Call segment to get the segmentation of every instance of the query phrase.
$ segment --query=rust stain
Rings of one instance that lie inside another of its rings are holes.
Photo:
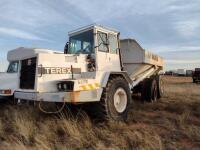
[[[71,102],[74,103],[76,103],[79,99],[80,95],[80,91],[77,91],[70,93]]]

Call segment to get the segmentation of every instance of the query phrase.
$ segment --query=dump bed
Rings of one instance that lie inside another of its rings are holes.
[[[145,50],[133,39],[125,39],[120,41],[121,50],[122,62],[124,66],[124,70],[126,70],[131,78],[134,79],[136,79],[140,77],[144,73],[148,70],[152,68],[155,68],[153,72],[152,70],[152,74],[156,72],[158,72],[163,69],[163,67],[164,63],[162,58],[150,52]]]

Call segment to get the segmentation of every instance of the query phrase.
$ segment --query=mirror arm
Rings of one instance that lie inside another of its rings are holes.
[[[69,50],[69,42],[67,42],[64,48],[64,54],[67,54]]]

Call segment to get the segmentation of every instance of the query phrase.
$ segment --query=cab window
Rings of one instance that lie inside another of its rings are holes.
[[[94,46],[93,30],[89,30],[91,31],[87,31],[70,37],[70,44],[68,54],[90,54],[94,53],[93,44]]]
[[[7,72],[10,73],[17,73],[18,71],[19,62],[15,61],[17,62],[12,62],[9,64]]]
[[[102,32],[98,32],[97,36],[98,35],[97,37],[98,41],[98,47],[99,51],[108,52],[108,46],[107,42],[108,44],[107,38],[108,40],[107,35],[107,34]]]
[[[118,43],[117,36],[112,34],[109,34],[109,43],[110,49],[110,53],[115,54],[117,54],[118,47]]]

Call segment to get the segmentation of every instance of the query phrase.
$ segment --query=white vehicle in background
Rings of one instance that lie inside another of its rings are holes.
[[[21,73],[21,62],[22,62],[20,58],[18,57],[24,56],[28,54],[30,54],[30,50],[32,52],[31,55],[38,55],[36,54],[39,53],[60,53],[62,52],[57,52],[45,49],[35,49],[33,54],[33,50],[32,49],[20,47],[20,48],[15,49],[8,52],[7,57],[7,59],[9,62],[8,68],[6,72],[1,72],[0,75],[0,99],[7,100],[13,100],[14,96],[14,92],[18,89],[19,89],[20,85]],[[19,53],[14,53],[18,56],[13,56],[13,51],[14,51]],[[28,79],[28,76],[27,77]]]
[[[192,77],[193,73],[193,70],[186,70],[186,76],[191,77]]]
[[[0,99],[12,100],[11,99],[13,98],[14,92],[17,88],[18,90],[19,74],[19,62],[18,60],[14,61],[7,60],[10,62],[8,67],[7,72],[3,73],[0,73]]]
[[[177,75],[180,76],[186,76],[186,70],[184,69],[178,69],[177,71]]]
[[[100,26],[92,25],[69,33],[69,45],[66,46],[65,53],[67,54],[48,52],[50,53],[38,52],[34,49],[18,49],[10,52],[10,60],[19,60],[21,65],[19,73],[20,74],[19,87],[15,92],[14,97],[17,99],[38,102],[53,102],[78,104],[89,103],[95,103],[97,108],[94,113],[100,114],[106,118],[117,120],[124,120],[129,112],[133,92],[140,92],[144,100],[151,102],[155,101],[161,97],[163,93],[163,83],[158,73],[163,69],[163,62],[162,58],[143,49],[135,40],[131,39],[120,40],[119,37],[120,33],[116,31]]]

